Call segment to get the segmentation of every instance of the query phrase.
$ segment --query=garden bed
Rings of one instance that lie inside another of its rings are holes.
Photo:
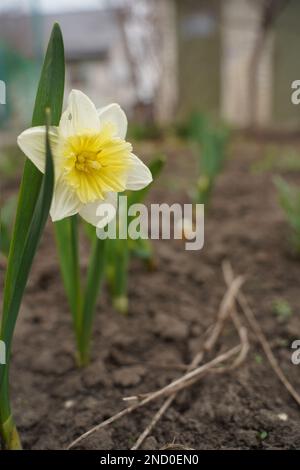
[[[133,260],[129,278],[130,313],[126,317],[114,312],[105,288],[96,315],[91,365],[80,371],[75,366],[71,320],[60,276],[53,238],[52,223],[48,225],[33,267],[17,326],[11,376],[15,416],[25,449],[64,449],[78,436],[124,407],[123,397],[156,390],[182,374],[181,366],[190,362],[200,348],[209,325],[214,324],[220,302],[226,289],[221,268],[223,259],[230,259],[236,273],[247,276],[243,290],[283,370],[296,389],[300,390],[300,366],[292,365],[290,343],[300,335],[299,294],[300,262],[288,254],[284,217],[278,205],[271,173],[254,173],[250,168],[262,157],[264,144],[235,143],[227,168],[219,179],[205,224],[205,244],[201,252],[185,251],[181,241],[155,241],[156,270],[148,271],[140,260]],[[246,361],[237,369],[227,374],[206,376],[186,391],[180,394],[144,443],[143,448],[157,449],[174,442],[193,449],[300,448],[300,409],[274,374],[255,338],[251,333],[251,347]],[[158,144],[157,148],[165,147],[168,160],[165,171],[151,192],[150,200],[157,202],[188,202],[187,189],[193,180],[194,168],[191,152],[184,145]],[[162,402],[158,401],[140,409],[105,429],[95,433],[83,441],[78,448],[93,449],[129,449],[146,426]],[[294,314],[283,322],[274,314],[273,303],[278,298],[287,300]],[[229,323],[217,346],[217,351],[223,351],[236,344],[236,333]],[[141,144],[138,154],[153,153],[153,147]],[[87,254],[84,241],[82,247],[82,264],[86,268]],[[15,185],[7,182],[6,192],[11,193]],[[299,173],[290,177],[300,183]]]

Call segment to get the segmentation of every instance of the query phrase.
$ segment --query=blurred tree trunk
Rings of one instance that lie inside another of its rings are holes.
[[[259,28],[249,65],[249,119],[250,127],[252,128],[256,127],[258,102],[258,77],[261,58],[270,32],[276,20],[283,10],[288,4],[290,0],[258,0],[261,5],[261,16]]]
[[[173,0],[160,0],[157,2],[156,19],[157,35],[159,39],[158,50],[160,69],[160,77],[158,86],[156,91],[155,102],[155,114],[158,122],[162,125],[169,123],[174,117],[178,99],[178,82],[177,59],[178,53],[177,46],[176,9],[176,2]]]
[[[130,88],[132,88],[134,97],[133,110],[133,114],[137,121],[142,124],[153,123],[153,115],[154,99],[160,72],[160,67],[159,54],[161,45],[157,46],[157,31],[156,10],[158,6],[158,0],[124,0],[119,8],[117,8],[116,13],[125,60],[128,68],[128,76]],[[165,0],[159,0],[160,3]]]
[[[122,39],[123,47],[125,56],[128,66],[130,77],[131,84],[135,94],[135,99],[137,103],[139,102],[138,87],[138,79],[136,71],[136,66],[135,61],[131,52],[128,39],[126,32],[126,23],[130,14],[129,8],[126,5],[118,9],[116,13],[119,27]]]

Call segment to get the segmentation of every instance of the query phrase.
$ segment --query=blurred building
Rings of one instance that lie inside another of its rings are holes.
[[[116,100],[137,120],[146,122],[155,120],[163,124],[188,118],[194,110],[210,113],[223,119],[237,128],[249,126],[291,128],[300,126],[300,107],[291,103],[291,83],[300,78],[300,63],[297,45],[300,40],[300,0],[268,0],[286,4],[265,37],[261,41],[262,6],[267,3],[263,0],[124,0],[121,8],[100,9],[48,14],[33,10],[27,15],[14,11],[0,15],[0,79],[5,81],[7,86],[7,105],[0,107],[0,120],[16,127],[29,123],[40,69],[52,25],[56,20],[60,23],[64,36],[66,60],[66,95],[70,88],[81,88],[100,106]]]
[[[64,37],[66,64],[66,97],[70,88],[80,88],[96,103],[100,106],[115,101],[119,102],[129,113],[145,104],[145,108],[153,100],[155,73],[154,67],[149,66],[150,61],[146,59],[146,64],[139,70],[135,71],[136,64],[132,62],[132,53],[129,49],[127,33],[128,21],[133,22],[132,29],[135,25],[131,18],[123,17],[120,10],[114,9],[100,9],[94,10],[67,12],[56,14],[42,14],[34,10],[29,14],[23,14],[13,11],[0,15],[0,79],[4,80],[7,85],[8,100],[9,105],[2,109],[2,121],[17,127],[25,122],[29,123],[40,69],[52,26],[55,21],[59,22]],[[138,42],[140,33],[138,27],[131,41]],[[135,57],[141,56],[141,51],[136,51]],[[142,57],[139,63],[144,62]]]
[[[220,116],[235,127],[246,127],[250,125],[261,127],[298,127],[300,123],[300,106],[296,106],[291,103],[291,83],[300,77],[300,62],[297,45],[300,41],[300,0],[286,1],[264,40],[260,42],[262,14],[262,6],[267,3],[262,0],[174,0],[177,13],[178,55],[178,116],[185,117],[195,108]],[[256,49],[257,61],[253,56]]]

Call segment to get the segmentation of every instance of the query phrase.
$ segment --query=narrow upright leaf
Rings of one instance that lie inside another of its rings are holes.
[[[7,352],[7,363],[9,356],[12,336],[22,298],[26,285],[29,273],[37,247],[47,219],[50,209],[52,198],[54,182],[54,172],[52,155],[47,130],[45,146],[46,160],[45,175],[42,180],[42,184],[38,196],[32,219],[27,233],[24,245],[23,252],[21,256],[15,281],[12,291],[12,295],[8,307],[7,314],[3,318],[1,326],[1,338],[5,341]]]
[[[11,297],[7,304],[7,308],[3,313],[1,324],[0,339],[3,340],[6,346],[6,364],[0,366],[0,432],[4,441],[5,447],[9,449],[20,448],[21,446],[13,419],[10,405],[9,390],[9,369],[13,334],[21,302],[34,256],[49,213],[52,198],[54,181],[54,173],[52,157],[47,130],[46,137],[46,160],[45,173],[39,193],[37,201],[23,247],[23,251],[19,258],[18,268],[11,291]]]
[[[55,24],[52,31],[47,50],[40,78],[35,104],[32,121],[32,126],[45,125],[45,108],[51,108],[51,124],[58,125],[61,113],[64,89],[64,49],[62,37],[59,25]],[[11,299],[11,293],[14,286],[16,275],[19,269],[20,259],[22,255],[27,234],[32,218],[39,192],[42,180],[42,175],[29,159],[26,159],[22,181],[20,189],[18,205],[16,217],[9,254],[8,267],[6,273],[3,316]]]

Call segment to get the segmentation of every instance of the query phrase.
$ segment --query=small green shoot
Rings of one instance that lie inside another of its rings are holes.
[[[256,363],[260,365],[260,363],[261,365],[263,361],[263,357],[259,354],[255,354],[254,358]]]
[[[288,320],[289,320],[293,313],[292,309],[288,301],[287,300],[278,298],[273,301],[272,308],[273,312],[276,316],[279,322],[284,322]]]
[[[195,113],[191,118],[189,135],[195,145],[198,158],[198,170],[199,174],[194,195],[194,200],[196,203],[209,205],[212,193],[217,178],[223,169],[226,156],[226,148],[229,136],[229,132],[227,128],[223,126],[216,126],[204,115],[200,113]]]
[[[119,239],[113,240],[108,240],[108,253],[106,270],[108,283],[110,287],[113,305],[116,310],[123,314],[127,314],[129,305],[127,292],[128,280],[128,272],[130,264],[130,260],[131,256],[136,256],[144,260],[151,269],[154,265],[152,245],[148,239],[140,238],[136,240],[123,240]],[[138,191],[130,191],[125,193],[128,197],[128,207],[134,204],[143,203],[156,180],[159,176],[165,164],[165,156],[159,156],[150,161],[149,168],[153,177],[153,181],[150,185],[143,189]]]
[[[258,439],[262,441],[266,439],[267,439],[268,435],[268,432],[263,430],[263,431],[258,432],[258,436],[257,434]]]

